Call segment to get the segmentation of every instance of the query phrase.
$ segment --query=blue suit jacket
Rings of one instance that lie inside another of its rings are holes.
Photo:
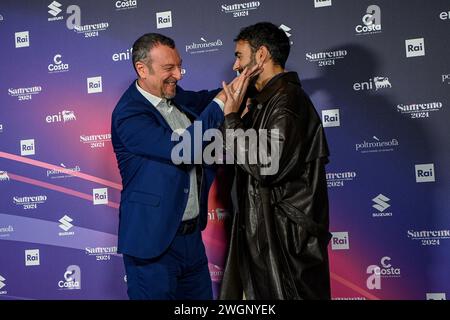
[[[190,187],[189,174],[190,165],[175,165],[171,160],[172,148],[179,142],[171,140],[172,130],[160,113],[147,99],[140,94],[133,82],[120,99],[112,114],[112,142],[122,179],[123,188],[121,196],[119,219],[118,246],[118,251],[125,254],[141,258],[150,258],[158,256],[166,250],[174,238],[186,206]],[[218,128],[223,122],[223,112],[216,102],[211,102],[218,91],[205,91],[197,92],[185,91],[178,87],[175,102],[180,109],[188,116],[202,122],[203,132],[211,128]],[[206,168],[202,177],[200,196],[200,221],[201,229],[205,228],[207,205],[208,191],[213,179],[213,173],[211,168]],[[194,139],[193,125],[187,128]]]

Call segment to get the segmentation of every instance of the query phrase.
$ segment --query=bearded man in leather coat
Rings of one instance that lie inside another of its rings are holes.
[[[256,150],[256,154],[266,153],[269,164],[278,161],[277,170],[270,172],[260,160],[255,164],[237,162],[235,166],[235,213],[232,226],[230,245],[220,295],[220,299],[241,299],[244,293],[245,299],[330,299],[329,262],[327,248],[331,235],[329,231],[329,212],[325,165],[328,161],[329,152],[322,123],[309,97],[303,90],[297,72],[285,72],[285,65],[290,49],[290,43],[284,32],[271,23],[262,22],[242,29],[235,40],[236,44],[234,70],[239,71],[257,64],[262,65],[263,71],[255,78],[247,93],[250,98],[244,110],[225,115],[224,130],[234,129],[234,136],[242,135],[250,129],[258,130],[265,129],[268,133],[268,140],[275,139],[278,145],[276,154],[273,147]],[[234,153],[244,152],[247,159],[255,154],[254,144],[233,142]],[[230,146],[228,139],[225,145],[228,150]]]

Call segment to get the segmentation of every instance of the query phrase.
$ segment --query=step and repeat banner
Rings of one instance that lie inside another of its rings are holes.
[[[126,279],[121,255],[117,253],[117,235],[121,182],[111,143],[110,124],[111,113],[120,96],[135,78],[131,60],[131,46],[138,37],[147,32],[160,32],[173,38],[182,57],[184,77],[180,85],[189,90],[212,89],[233,78],[234,38],[242,27],[261,21],[269,21],[278,25],[289,37],[292,47],[287,69],[298,72],[323,121],[331,152],[327,173],[330,202],[330,231],[334,234],[329,247],[333,299],[447,299],[450,294],[450,170],[449,130],[450,110],[450,2],[446,0],[369,0],[261,0],[257,1],[111,0],[90,1],[86,0],[1,0],[0,8],[0,299],[126,299]],[[208,228],[203,232],[216,298],[219,291],[228,243],[227,226],[231,220],[229,192],[230,184],[225,173],[220,170],[209,195]]]

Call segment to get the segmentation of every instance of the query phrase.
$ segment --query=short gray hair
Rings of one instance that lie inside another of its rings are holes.
[[[173,49],[175,48],[175,44],[174,40],[168,37],[161,34],[155,33],[147,33],[142,36],[135,41],[133,45],[132,52],[132,60],[133,66],[137,74],[136,65],[135,67],[136,62],[141,61],[145,62],[148,65],[150,65],[150,59],[147,55],[150,50],[159,45],[164,45],[169,47]]]

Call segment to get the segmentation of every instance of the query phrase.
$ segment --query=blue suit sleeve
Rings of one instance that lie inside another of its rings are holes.
[[[177,93],[174,99],[175,103],[179,105],[186,107],[190,110],[196,114],[200,114],[208,105],[221,90],[221,88],[210,91],[206,90],[198,91],[199,92],[185,90],[178,86],[177,87]]]
[[[119,113],[112,116],[113,127],[118,137],[127,151],[134,154],[166,162],[172,162],[172,150],[181,141],[172,141],[172,133],[173,131],[162,126],[151,112],[143,110],[140,106],[129,104]],[[216,102],[211,102],[195,121],[198,128],[201,123],[201,136],[207,129],[218,128],[223,122],[224,116],[222,111]],[[202,143],[202,148],[195,147],[194,123],[185,130],[187,134],[183,134],[182,139],[190,139],[190,164],[194,163],[194,159],[200,156],[206,143]]]

